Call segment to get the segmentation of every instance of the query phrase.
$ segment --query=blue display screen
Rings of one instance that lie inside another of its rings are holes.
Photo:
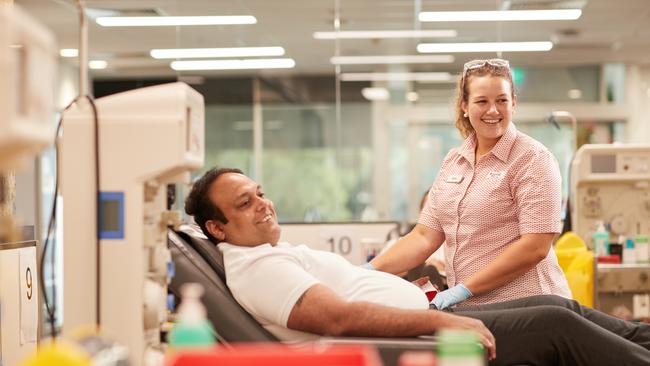
[[[100,239],[124,239],[124,192],[100,192],[98,221],[99,229],[99,235]]]

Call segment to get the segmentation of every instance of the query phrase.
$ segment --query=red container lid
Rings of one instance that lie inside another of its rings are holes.
[[[597,259],[598,263],[602,263],[619,264],[621,263],[621,256],[617,254],[609,254],[611,255],[606,255],[598,256]]]

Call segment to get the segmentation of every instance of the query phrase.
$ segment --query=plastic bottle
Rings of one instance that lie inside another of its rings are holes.
[[[438,341],[437,350],[439,366],[485,366],[485,353],[483,347],[480,343],[478,335],[476,333],[469,331],[445,330],[438,333]]]
[[[626,239],[625,242],[623,249],[623,263],[626,264],[633,264],[637,263],[637,254],[634,241],[631,239]]]
[[[199,284],[193,283],[189,283],[182,286],[181,291],[182,298],[177,315],[177,320],[170,333],[169,340],[171,348],[201,348],[208,347],[215,344],[215,332],[211,324],[206,317],[206,310],[200,300],[200,298],[203,293],[203,287]]]
[[[644,234],[638,234],[635,238],[636,257],[637,263],[648,263],[649,261],[650,254],[648,240],[648,236]]]
[[[622,263],[623,257],[623,253],[625,245],[625,241],[626,239],[623,235],[619,235],[618,239],[617,240],[612,242],[612,241],[609,242],[608,251],[609,257],[616,256],[618,259],[618,263]]]
[[[592,245],[596,256],[604,256],[608,255],[609,238],[609,234],[606,229],[604,223],[600,221],[597,228],[596,232],[593,233],[592,238]]]

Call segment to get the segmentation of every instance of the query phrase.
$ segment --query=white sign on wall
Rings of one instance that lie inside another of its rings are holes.
[[[351,222],[349,223],[314,223],[282,224],[282,233],[281,240],[296,245],[304,244],[314,249],[332,252],[341,255],[353,264],[358,265],[365,263],[369,256],[378,253],[384,245],[389,234],[398,228],[398,222]]]

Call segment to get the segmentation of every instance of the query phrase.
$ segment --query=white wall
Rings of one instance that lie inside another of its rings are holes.
[[[650,66],[628,65],[627,69],[626,86],[626,105],[629,110],[629,118],[626,125],[626,143],[644,143],[646,144],[650,142]]]

